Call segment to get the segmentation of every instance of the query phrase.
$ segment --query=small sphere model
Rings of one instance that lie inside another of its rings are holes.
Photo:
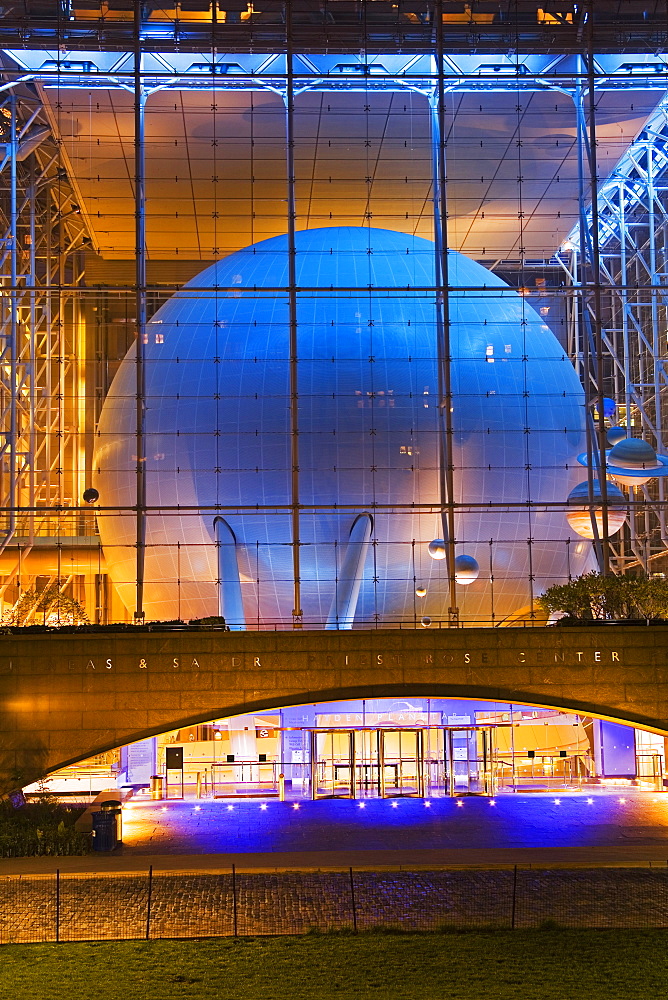
[[[428,546],[428,552],[432,559],[439,560],[445,560],[447,553],[447,549],[443,539],[433,539]]]
[[[628,435],[626,428],[618,426],[614,426],[608,430],[606,436],[608,444],[612,447],[629,436]]]
[[[341,627],[365,628],[415,622],[415,578],[426,588],[419,612],[436,623],[447,619],[450,602],[439,466],[442,431],[436,298],[434,243],[413,235],[365,227],[330,227],[297,232],[295,241],[298,498],[294,493],[288,247],[286,235],[258,242],[207,267],[159,308],[147,323],[144,349],[146,528],[144,603],[147,620],[200,618],[217,614],[220,586],[237,586],[240,627],[292,628],[294,604],[294,510],[298,510],[300,609],[304,628],[330,627],[331,605],[342,593],[354,611]],[[449,252],[452,436],[456,549],[474,562],[456,573],[459,619],[493,624],[528,610],[537,591],[592,568],[591,546],[568,545],[576,537],[563,515],[564,498],[580,478],[577,457],[584,448],[585,399],[580,381],[562,346],[531,305],[491,271],[460,253]],[[127,608],[134,608],[136,567],[136,354],[134,345],[120,364],[103,406],[96,436],[94,485],[105,503],[98,520],[107,571]]]
[[[465,586],[469,585],[479,578],[480,568],[477,560],[473,557],[465,554],[461,554],[455,558],[454,565],[456,582]]]
[[[617,407],[616,402],[612,399],[604,396],[603,401],[603,413],[605,418],[610,419],[615,415]]]

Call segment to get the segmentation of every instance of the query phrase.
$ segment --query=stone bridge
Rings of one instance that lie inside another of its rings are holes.
[[[605,625],[579,628],[423,629],[356,631],[225,632],[192,630],[9,635],[0,636],[0,792],[19,787],[51,771],[103,751],[168,730],[223,716],[291,705],[341,699],[416,696],[472,698],[569,710],[632,724],[668,735],[668,626]]]

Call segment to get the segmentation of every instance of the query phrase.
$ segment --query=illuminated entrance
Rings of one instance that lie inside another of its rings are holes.
[[[523,793],[596,791],[610,784],[629,784],[654,792],[665,789],[664,737],[610,722],[557,710],[471,700],[417,698],[408,700],[385,698],[294,706],[253,714],[217,719],[169,732],[120,748],[52,775],[49,780],[52,790],[87,798],[107,788],[131,788],[134,795],[214,799],[271,798],[289,801],[339,799],[429,799]]]
[[[310,730],[311,766],[310,786],[312,798],[353,798],[436,797],[469,794],[494,795],[498,789],[495,726],[467,727],[432,727],[421,729],[388,729]]]

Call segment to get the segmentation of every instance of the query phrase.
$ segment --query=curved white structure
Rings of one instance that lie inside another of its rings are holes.
[[[349,586],[344,602],[355,596],[355,626],[448,617],[447,562],[429,558],[427,544],[443,534],[440,514],[412,509],[411,504],[438,504],[438,380],[434,294],[422,290],[434,284],[434,247],[429,241],[394,232],[359,228],[328,228],[297,233],[297,286],[323,290],[298,292],[299,458],[302,602],[305,626],[326,627],[346,556],[359,567],[349,546],[354,518],[367,511],[374,521],[358,597]],[[281,236],[244,249],[202,272],[158,311],[147,327],[146,363],[147,505],[225,506],[220,512],[236,541],[246,627],[292,623],[293,569],[290,511],[283,509],[291,500],[288,295],[284,289],[288,284],[287,239]],[[450,253],[450,283],[463,291],[450,294],[455,482],[457,502],[487,503],[563,502],[579,477],[576,456],[584,445],[582,388],[557,340],[527,303],[492,273],[462,255]],[[528,605],[532,594],[589,566],[589,548],[570,531],[562,510],[533,508],[461,510],[456,517],[456,551],[476,558],[480,577],[460,591],[460,610],[467,621],[497,621]],[[218,563],[212,510],[200,513],[148,514],[144,605],[149,619],[189,618],[217,613]],[[103,507],[135,503],[135,349],[122,362],[104,405],[98,431],[94,481]],[[133,513],[99,516],[100,529],[110,574],[128,608],[134,607],[135,520]],[[415,589],[426,585],[427,597],[416,600]]]

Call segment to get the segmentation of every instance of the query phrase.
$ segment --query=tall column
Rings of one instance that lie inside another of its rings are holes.
[[[454,472],[452,448],[453,443],[451,357],[449,296],[449,284],[445,139],[445,92],[442,0],[438,0],[435,11],[436,23],[436,36],[435,55],[437,71],[436,90],[431,99],[432,186],[434,219],[436,320],[439,401],[438,408],[439,500],[441,512],[442,532],[445,543],[449,584],[449,626],[457,628],[459,624],[455,572]]]
[[[136,317],[136,496],[136,590],[135,623],[140,624],[144,621],[144,581],[146,534],[145,394],[146,280],[145,174],[145,96],[142,79],[141,29],[141,4],[137,3],[135,7],[134,24],[134,128],[135,152],[135,295]]]
[[[291,468],[291,508],[293,575],[293,628],[302,628],[300,550],[300,487],[299,464],[298,332],[296,278],[296,247],[295,242],[296,220],[294,136],[294,80],[292,22],[292,3],[286,0],[285,7],[286,47],[286,87],[285,96],[287,196],[289,342],[289,369]]]

